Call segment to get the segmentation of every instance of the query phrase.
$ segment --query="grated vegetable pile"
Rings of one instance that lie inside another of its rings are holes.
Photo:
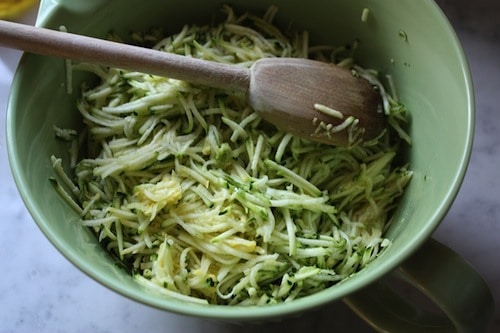
[[[284,302],[320,291],[348,277],[372,262],[390,242],[383,234],[411,176],[407,166],[395,164],[398,149],[408,138],[404,131],[405,109],[381,84],[376,71],[363,69],[355,64],[352,58],[356,43],[334,47],[310,47],[307,32],[295,33],[289,38],[272,24],[277,8],[271,7],[262,18],[249,14],[238,15],[226,5],[224,22],[209,26],[186,26],[177,34],[165,37],[160,30],[133,34],[133,42],[168,52],[247,67],[261,57],[309,57],[350,68],[354,74],[366,77],[381,93],[389,125],[386,131],[370,142],[353,142],[350,147],[327,146],[301,139],[280,131],[264,121],[248,106],[244,95],[187,83],[182,81],[83,63],[73,64],[73,69],[92,72],[101,80],[95,87],[84,86],[77,106],[86,127],[80,131],[56,127],[56,136],[71,142],[70,156],[71,172],[64,173],[61,158],[53,156],[52,161],[57,177],[53,181],[56,189],[80,215],[84,226],[91,228],[105,248],[119,259],[140,283],[166,296],[202,303],[233,305],[254,305]]]

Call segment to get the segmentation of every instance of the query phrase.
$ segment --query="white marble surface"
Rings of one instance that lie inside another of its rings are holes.
[[[0,201],[2,205],[0,212],[0,258],[2,273],[0,279],[0,332],[171,332],[247,332],[258,331],[262,333],[276,331],[299,332],[373,332],[341,303],[333,304],[326,309],[278,324],[269,324],[265,326],[239,326],[223,325],[170,314],[138,304],[112,292],[90,279],[62,257],[43,235],[32,220],[20,199],[9,169],[5,140],[5,111],[9,87],[20,53],[0,47],[0,166]],[[496,0],[438,0],[458,33],[470,62],[476,91],[477,109],[477,122],[474,148],[468,172],[460,192],[450,211],[433,236],[452,248],[468,260],[482,275],[490,286],[495,298],[497,309],[488,333],[500,332],[500,265],[498,261],[500,250],[500,178],[498,172],[500,165],[500,3]],[[26,22],[32,22],[35,16],[34,11],[22,19]]]

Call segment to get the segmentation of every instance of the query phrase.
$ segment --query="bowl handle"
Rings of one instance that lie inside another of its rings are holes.
[[[450,249],[433,239],[429,239],[423,246],[388,277],[380,280],[357,292],[346,297],[344,301],[349,307],[375,329],[382,332],[404,332],[408,333],[419,332],[439,333],[450,332],[485,332],[493,315],[494,309],[494,303],[492,295],[487,285],[480,275],[462,258]],[[410,301],[407,297],[412,295],[408,287],[418,291],[427,297],[426,302],[431,301],[440,311],[428,309],[423,299]],[[406,290],[395,290],[397,285],[406,287]]]

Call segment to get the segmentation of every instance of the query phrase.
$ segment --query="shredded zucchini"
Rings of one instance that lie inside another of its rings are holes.
[[[365,23],[369,20],[368,19],[370,12],[369,8],[363,8],[361,16],[361,20],[364,24]]]
[[[73,64],[74,70],[90,71],[101,79],[97,86],[83,88],[77,106],[86,128],[80,132],[78,158],[69,177],[64,175],[60,158],[52,158],[58,181],[53,181],[58,191],[66,187],[63,197],[81,216],[83,225],[92,229],[105,248],[118,257],[140,283],[168,297],[226,305],[256,305],[290,301],[325,289],[357,272],[374,260],[390,242],[383,234],[411,176],[407,167],[394,162],[404,134],[404,107],[387,93],[374,72],[355,65],[352,60],[352,46],[308,48],[308,33],[296,33],[289,39],[271,23],[277,9],[273,7],[261,18],[248,13],[240,16],[225,6],[226,21],[214,26],[185,26],[177,35],[163,36],[158,30],[132,34],[136,43],[168,52],[246,66],[263,57],[299,57],[305,55],[318,59],[333,59],[373,82],[382,92],[385,113],[395,127],[389,127],[379,138],[347,147],[327,146],[301,139],[280,131],[263,121],[247,104],[244,95],[191,84],[167,78],[85,64]],[[343,117],[342,113],[317,105],[320,110]],[[346,127],[355,120],[347,118]]]

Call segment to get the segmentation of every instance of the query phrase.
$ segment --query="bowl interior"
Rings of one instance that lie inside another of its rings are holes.
[[[49,182],[53,172],[50,161],[50,155],[63,156],[67,155],[67,146],[56,141],[53,135],[53,126],[76,127],[81,123],[75,105],[80,83],[89,77],[75,72],[73,94],[66,93],[64,60],[33,55],[23,56],[13,83],[8,109],[7,130],[9,156],[13,173],[20,192],[36,223],[52,243],[76,266],[104,285],[135,300],[157,307],[186,314],[231,320],[260,319],[298,312],[338,299],[378,278],[394,268],[417,248],[432,233],[453,201],[464,175],[471,148],[474,117],[472,90],[467,64],[458,40],[441,12],[433,1],[396,0],[379,1],[351,0],[300,2],[276,0],[272,3],[279,7],[278,23],[286,27],[292,21],[295,28],[308,30],[313,43],[341,44],[357,38],[360,42],[358,61],[361,65],[377,69],[393,76],[399,96],[410,112],[410,133],[414,144],[402,154],[409,162],[414,175],[388,233],[394,244],[362,272],[323,292],[290,303],[264,308],[223,308],[215,306],[196,306],[150,294],[137,285],[125,272],[115,266],[112,259],[102,250],[91,233],[79,225],[77,215],[62,201]],[[185,23],[209,23],[224,1],[150,0],[146,5],[140,0],[105,1],[99,0],[84,2],[73,0],[48,3],[37,24],[56,29],[64,24],[70,32],[102,37],[112,29],[125,36],[132,30],[144,30],[154,25],[165,26],[171,33],[178,32]],[[230,3],[238,10],[262,12],[271,4],[264,0],[235,0]],[[362,22],[361,15],[364,8],[369,8],[368,22]]]

